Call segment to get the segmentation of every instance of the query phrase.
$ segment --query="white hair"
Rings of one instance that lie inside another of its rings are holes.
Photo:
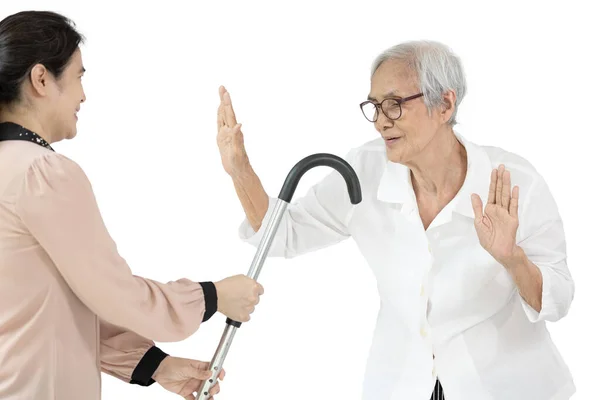
[[[404,62],[414,74],[421,91],[424,95],[424,101],[430,113],[435,108],[443,105],[443,94],[450,90],[454,91],[456,96],[455,109],[448,123],[451,127],[457,123],[456,116],[458,108],[466,93],[466,81],[464,71],[460,59],[451,51],[449,47],[441,43],[432,41],[411,41],[399,44],[384,51],[373,62],[371,73],[371,79],[383,62],[392,59]]]

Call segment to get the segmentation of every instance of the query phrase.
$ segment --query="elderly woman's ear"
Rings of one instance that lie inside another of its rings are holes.
[[[456,102],[456,93],[451,90],[444,92],[443,101],[441,107],[441,115],[443,123],[448,123],[451,119],[453,114],[454,114]]]

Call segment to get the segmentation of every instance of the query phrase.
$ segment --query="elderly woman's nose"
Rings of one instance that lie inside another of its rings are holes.
[[[376,129],[380,132],[384,131],[384,130],[392,127],[393,123],[384,113],[380,112],[379,112],[377,116],[377,120],[375,122]]]

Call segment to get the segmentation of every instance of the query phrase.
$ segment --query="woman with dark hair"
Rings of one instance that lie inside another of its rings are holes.
[[[78,164],[53,150],[50,144],[76,136],[77,111],[85,100],[81,79],[85,71],[79,46],[84,40],[70,20],[56,13],[28,11],[11,15],[0,22],[0,398],[4,400],[42,399],[99,399],[101,391],[100,371],[127,382],[144,386],[157,382],[165,388],[190,400],[202,381],[210,376],[207,363],[169,356],[155,346],[153,340],[167,342],[183,340],[192,334],[217,311],[234,320],[248,321],[263,291],[262,285],[242,274],[214,283],[181,279],[165,284],[133,275],[105,227],[89,181]],[[217,384],[210,393],[219,393]]]

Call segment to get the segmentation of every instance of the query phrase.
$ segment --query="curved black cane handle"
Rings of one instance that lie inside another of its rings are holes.
[[[268,223],[247,276],[257,279],[270,247],[280,221],[287,206],[291,200],[301,177],[309,170],[318,166],[328,166],[338,171],[343,177],[346,182],[349,195],[352,204],[357,204],[361,202],[362,196],[359,180],[353,168],[343,159],[334,155],[321,153],[309,156],[297,163],[289,173],[280,192],[278,201]],[[210,364],[211,378],[204,381],[196,396],[196,400],[208,400],[210,387],[216,382],[236,331],[241,326],[240,322],[227,318],[226,327],[216,352]]]
[[[283,185],[278,198],[289,203],[290,203],[298,184],[303,175],[309,170],[315,167],[322,166],[328,166],[338,171],[342,176],[346,182],[349,196],[352,204],[357,204],[361,202],[362,196],[360,183],[355,171],[345,160],[335,155],[324,153],[318,153],[306,157],[296,164],[289,173]]]

